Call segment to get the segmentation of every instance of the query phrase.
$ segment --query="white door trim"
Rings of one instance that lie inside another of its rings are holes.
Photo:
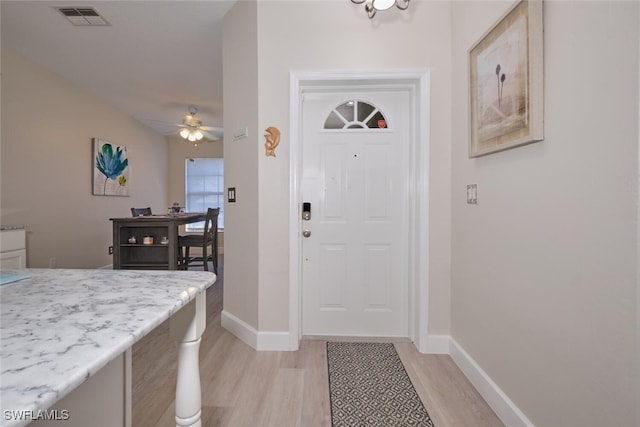
[[[301,256],[302,250],[301,221],[300,214],[302,203],[300,192],[301,170],[301,144],[302,140],[301,111],[302,94],[311,91],[320,91],[328,86],[335,88],[343,86],[346,91],[356,87],[401,87],[410,89],[413,101],[413,111],[411,135],[411,175],[409,196],[411,200],[409,219],[409,294],[411,303],[409,317],[409,335],[420,352],[428,351],[429,264],[429,161],[430,133],[429,89],[430,74],[428,70],[420,69],[405,70],[363,71],[291,71],[290,76],[290,141],[289,146],[290,168],[289,257],[289,316],[290,350],[298,349],[301,336],[301,299],[302,271]]]

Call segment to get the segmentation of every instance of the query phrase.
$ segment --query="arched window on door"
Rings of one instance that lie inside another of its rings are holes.
[[[380,110],[375,106],[362,100],[350,100],[333,109],[325,121],[324,125],[324,129],[334,130],[335,129],[383,129],[388,127],[387,120]]]

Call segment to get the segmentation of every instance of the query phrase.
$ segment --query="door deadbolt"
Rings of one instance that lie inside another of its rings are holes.
[[[311,231],[308,229],[304,229],[302,233],[305,238],[307,238],[311,236]]]
[[[311,218],[311,203],[309,202],[304,202],[303,204],[302,215],[302,219],[306,221],[309,221]]]

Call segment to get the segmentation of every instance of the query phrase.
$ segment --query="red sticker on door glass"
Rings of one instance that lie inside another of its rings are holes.
[[[378,128],[386,128],[386,120],[382,119],[378,120]]]

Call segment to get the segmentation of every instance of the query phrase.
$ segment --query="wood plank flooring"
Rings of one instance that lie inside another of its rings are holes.
[[[223,264],[222,259],[219,266],[219,279],[207,292],[207,324],[200,351],[203,414],[203,427],[314,427],[331,426],[326,350],[326,340],[303,340],[297,352],[257,352],[220,327],[223,289]],[[396,342],[395,346],[416,389],[436,427],[455,426],[491,427],[503,425],[448,355],[421,355],[410,342]],[[167,321],[133,347],[133,427],[174,427],[174,401],[176,370],[176,349],[168,334]]]

